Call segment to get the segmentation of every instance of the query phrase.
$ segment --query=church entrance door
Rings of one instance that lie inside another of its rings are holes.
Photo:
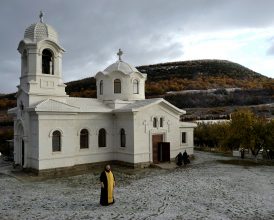
[[[156,134],[152,135],[152,151],[153,163],[159,163],[158,158],[158,144],[159,142],[163,142],[163,134]]]
[[[23,168],[24,164],[24,146],[25,148],[24,144],[24,140],[22,140],[21,144],[22,150],[21,154],[22,153],[21,157],[22,156],[21,160],[22,166]]]
[[[25,159],[25,145],[24,134],[24,130],[22,125],[20,122],[17,127],[17,132],[16,132],[18,137],[16,138],[15,139],[14,151],[15,155],[14,160],[15,163],[21,165],[23,167],[26,162]]]

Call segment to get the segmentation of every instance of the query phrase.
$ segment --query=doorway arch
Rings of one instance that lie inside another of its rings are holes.
[[[14,161],[15,159],[15,163],[21,165],[23,168],[26,163],[26,157],[25,159],[26,151],[25,146],[24,133],[24,129],[22,123],[20,123],[17,125],[16,134],[16,145],[14,150],[15,156]]]

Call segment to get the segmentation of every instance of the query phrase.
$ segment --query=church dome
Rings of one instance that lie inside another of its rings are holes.
[[[56,31],[49,25],[45,23],[39,22],[29,26],[25,31],[24,36],[25,39],[29,39],[35,42],[38,42],[44,39],[49,39],[55,42],[58,42],[58,35]]]
[[[118,61],[114,63],[107,67],[104,71],[105,72],[109,73],[119,71],[124,73],[125,74],[130,74],[134,72],[139,72],[135,67],[123,61],[119,60]]]
[[[30,25],[25,31],[24,35],[24,39],[28,39],[34,42],[38,42],[44,39],[48,39],[57,43],[58,43],[58,35],[54,28],[47,24],[43,22],[43,14],[41,11],[40,18],[40,22],[35,23]]]

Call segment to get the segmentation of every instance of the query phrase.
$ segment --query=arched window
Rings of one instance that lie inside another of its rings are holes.
[[[121,93],[121,80],[119,79],[115,79],[114,82],[114,93]]]
[[[186,132],[182,132],[181,135],[181,143],[185,144],[186,142],[187,144],[187,137]]]
[[[102,95],[103,93],[103,80],[101,80],[99,86],[99,94]]]
[[[54,67],[53,56],[52,52],[48,49],[44,49],[42,53],[42,73],[45,74],[49,74],[53,75],[54,73]]]
[[[162,116],[160,119],[160,127],[163,127],[164,118]]]
[[[134,79],[133,82],[133,94],[139,94],[139,81],[136,79]]]
[[[120,131],[120,145],[121,147],[125,147],[126,145],[126,139],[125,130],[122,128]]]
[[[106,147],[106,130],[102,128],[102,129],[99,130],[98,141],[98,146],[101,147]]]
[[[52,151],[55,152],[61,151],[61,135],[60,131],[57,130],[53,132],[52,135]]]
[[[88,148],[89,146],[89,133],[87,129],[82,129],[80,133],[80,149]]]
[[[155,116],[153,119],[153,127],[156,128],[157,126],[157,118]]]

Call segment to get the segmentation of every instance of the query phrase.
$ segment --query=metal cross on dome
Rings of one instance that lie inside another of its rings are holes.
[[[43,24],[43,17],[44,15],[41,9],[39,16],[41,24],[42,22]]]
[[[123,53],[123,52],[120,48],[118,52],[117,53],[117,54],[119,58],[119,61],[122,61],[121,57]]]

